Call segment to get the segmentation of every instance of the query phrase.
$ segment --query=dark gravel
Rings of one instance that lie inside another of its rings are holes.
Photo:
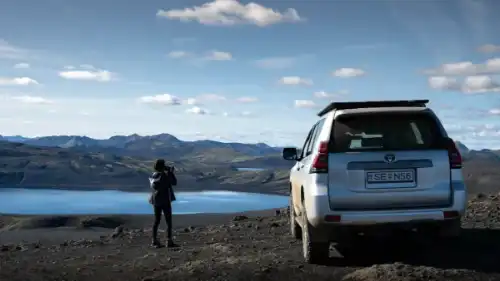
[[[324,280],[334,281],[339,280],[365,281],[378,280],[500,280],[500,203],[496,195],[477,196],[470,201],[468,214],[464,218],[463,225],[464,229],[463,236],[457,241],[437,244],[420,237],[405,236],[385,240],[381,238],[364,240],[346,254],[332,248],[331,258],[327,265],[320,266],[303,264],[300,242],[292,239],[288,232],[288,219],[285,209],[273,216],[258,218],[239,216],[222,225],[184,227],[176,230],[176,239],[180,247],[172,249],[154,249],[149,247],[149,229],[129,229],[120,227],[99,239],[67,241],[59,244],[27,243],[0,245],[0,280],[90,280],[94,281],[115,280]]]

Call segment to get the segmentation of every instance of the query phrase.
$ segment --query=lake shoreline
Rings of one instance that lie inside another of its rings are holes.
[[[33,243],[37,242],[52,243],[61,243],[68,240],[91,239],[98,239],[103,236],[107,236],[112,234],[118,226],[128,229],[141,229],[146,231],[150,231],[153,221],[153,215],[48,215],[22,215],[0,214],[0,244],[19,243]],[[187,229],[231,222],[245,217],[251,218],[275,216],[285,211],[287,208],[275,208],[263,210],[220,214],[216,213],[184,214],[173,215],[174,233],[182,233]],[[165,229],[164,221],[162,220],[160,229]]]
[[[288,189],[285,187],[280,185],[276,186],[258,185],[219,185],[216,189],[215,187],[209,188],[205,185],[201,184],[197,186],[182,186],[174,187],[176,192],[193,192],[214,191],[237,192],[241,192],[257,194],[274,195],[279,195],[288,196]],[[76,191],[117,191],[133,193],[139,193],[150,192],[152,189],[136,186],[125,186],[121,185],[119,186],[111,185],[97,186],[93,185],[89,186],[81,185],[39,185],[35,186],[29,185],[0,185],[0,189],[7,189],[12,188],[16,189],[39,190],[53,190]]]

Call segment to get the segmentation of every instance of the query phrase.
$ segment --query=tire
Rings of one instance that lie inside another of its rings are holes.
[[[329,249],[330,243],[326,242],[313,242],[313,238],[314,232],[313,228],[310,224],[307,219],[307,215],[305,210],[302,206],[301,218],[302,222],[302,233],[303,255],[304,259],[306,263],[311,264],[324,264],[328,261],[329,257]]]
[[[461,233],[461,221],[458,217],[458,219],[454,219],[449,221],[445,221],[440,227],[439,230],[439,234],[440,238],[452,239],[456,239],[460,237]]]
[[[460,238],[461,232],[461,224],[460,219],[452,219],[454,220],[445,221],[431,228],[428,236],[421,237],[426,245],[434,247],[443,247],[445,248],[454,246],[458,246]]]
[[[296,218],[295,210],[293,204],[293,198],[291,194],[290,197],[289,202],[290,228],[291,236],[298,240],[300,240],[302,237],[302,231],[300,225],[297,223]]]

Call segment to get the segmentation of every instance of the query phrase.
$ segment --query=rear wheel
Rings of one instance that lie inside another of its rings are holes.
[[[460,219],[450,220],[444,221],[438,224],[433,226],[427,230],[428,235],[422,237],[430,246],[435,247],[446,247],[454,245],[458,242],[461,232],[461,224]]]
[[[442,238],[450,239],[455,239],[459,237],[461,233],[461,222],[460,218],[456,219],[455,219],[443,222],[443,223],[439,228],[439,236]]]
[[[314,230],[308,221],[306,211],[302,206],[301,216],[302,230],[303,255],[305,261],[310,264],[324,264],[329,258],[329,249],[330,243],[326,242],[314,242]]]
[[[296,239],[300,239],[302,238],[302,234],[301,229],[298,223],[297,223],[295,211],[293,203],[293,199],[292,195],[290,195],[289,204],[290,224],[290,230],[292,237],[294,237]]]

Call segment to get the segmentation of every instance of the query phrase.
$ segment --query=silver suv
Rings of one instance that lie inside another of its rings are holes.
[[[322,263],[329,255],[330,242],[345,243],[361,234],[365,235],[387,233],[397,230],[426,231],[441,237],[457,237],[461,231],[460,220],[466,209],[467,194],[462,173],[462,160],[459,151],[432,110],[426,107],[428,100],[408,100],[404,101],[384,101],[332,103],[319,113],[320,120],[309,131],[302,150],[290,147],[283,150],[283,159],[296,161],[290,173],[290,224],[292,236],[302,240],[304,257],[307,263]]]

